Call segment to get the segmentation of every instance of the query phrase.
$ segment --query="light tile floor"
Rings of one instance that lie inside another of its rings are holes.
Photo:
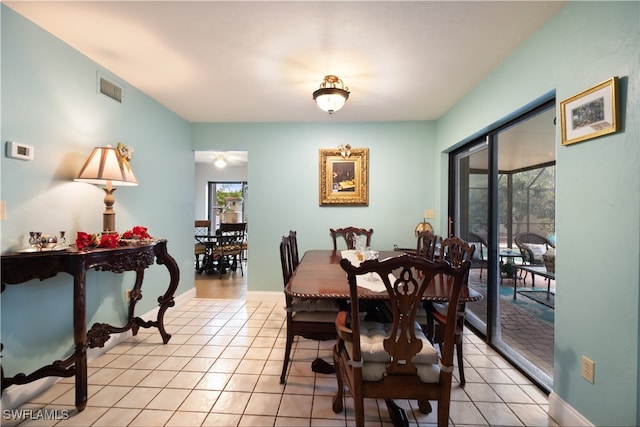
[[[156,329],[145,329],[89,363],[89,398],[86,409],[79,413],[75,410],[73,379],[63,379],[15,411],[16,419],[3,412],[3,426],[278,426],[354,426],[352,404],[347,396],[344,413],[335,414],[330,407],[336,384],[334,376],[312,373],[310,362],[318,356],[330,361],[333,341],[319,342],[302,339],[296,341],[286,385],[279,384],[286,330],[284,311],[280,303],[196,298],[181,306],[170,309],[166,316],[166,328],[172,335],[170,342],[164,346]],[[465,332],[466,386],[461,389],[454,378],[450,419],[450,426],[557,426],[547,413],[548,397],[473,334]],[[372,426],[391,426],[384,402],[366,401],[366,424]],[[418,411],[415,402],[399,401],[413,426],[435,426],[437,410],[427,416]],[[51,420],[51,413],[62,419]]]

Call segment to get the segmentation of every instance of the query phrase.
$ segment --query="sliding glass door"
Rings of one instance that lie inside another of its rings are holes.
[[[450,232],[476,245],[476,253],[468,285],[485,296],[480,303],[469,304],[467,318],[470,325],[486,338],[489,343],[545,389],[550,390],[553,382],[553,332],[555,279],[547,282],[544,277],[537,276],[535,288],[530,276],[525,277],[519,267],[525,264],[520,248],[515,245],[515,238],[519,233],[530,232],[548,239],[555,239],[555,101],[551,100],[490,131],[482,137],[470,142],[450,155]],[[548,285],[551,292],[541,294],[539,287]]]

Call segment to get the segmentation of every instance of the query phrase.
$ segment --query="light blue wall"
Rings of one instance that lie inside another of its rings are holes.
[[[1,177],[1,199],[7,202],[7,220],[1,223],[1,248],[3,252],[26,245],[29,231],[35,230],[50,233],[66,230],[70,240],[74,240],[77,231],[98,232],[102,229],[103,190],[97,186],[72,181],[93,147],[121,142],[134,148],[131,164],[140,186],[119,188],[115,193],[116,228],[122,232],[136,225],[147,226],[151,235],[168,239],[168,248],[178,263],[183,275],[178,295],[193,287],[193,276],[189,276],[193,267],[193,198],[194,164],[188,123],[125,82],[115,80],[125,86],[125,102],[121,105],[96,93],[96,73],[100,71],[113,78],[107,71],[4,6],[2,10],[1,138],[3,154],[0,159]],[[42,282],[36,280],[20,286],[10,286],[2,295],[2,365],[6,375],[27,372],[69,354],[72,349],[72,282],[70,276],[63,274]],[[135,276],[131,273],[118,274],[91,272],[87,276],[87,325],[99,321],[121,326],[125,320],[124,290],[132,287]],[[137,305],[137,314],[143,314],[157,306],[157,297],[163,294],[169,278],[164,266],[154,266],[146,270],[142,301]],[[25,143],[35,147],[35,160],[27,161],[6,158],[4,145],[7,140]]]
[[[621,100],[622,131],[616,134],[568,146],[557,145],[557,193],[556,228],[558,242],[556,264],[558,283],[556,299],[554,393],[596,425],[638,425],[639,346],[640,186],[640,36],[640,2],[570,2],[539,32],[531,38],[438,122],[438,148],[443,149],[496,122],[535,99],[555,90],[558,102],[614,76],[621,77]],[[583,354],[596,362],[595,384],[591,384],[580,377],[580,359]],[[559,125],[556,139],[560,140]]]
[[[192,128],[194,150],[245,150],[249,152],[248,178],[250,195],[248,214],[251,219],[249,238],[248,290],[253,291],[276,291],[283,288],[278,253],[279,238],[291,229],[296,230],[301,253],[310,248],[332,248],[329,228],[354,225],[373,229],[372,246],[381,249],[391,249],[393,245],[410,246],[415,244],[414,227],[422,219],[424,208],[433,208],[435,191],[434,122],[367,123],[310,123],[194,124]],[[368,207],[320,207],[318,190],[319,172],[319,148],[336,148],[341,144],[348,144],[356,148],[369,148],[370,191]]]

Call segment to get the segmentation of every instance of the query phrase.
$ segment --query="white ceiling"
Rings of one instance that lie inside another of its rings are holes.
[[[353,2],[329,1],[226,1],[139,1],[81,1],[57,2],[5,1],[4,3],[190,122],[293,122],[434,120],[439,118],[502,61],[524,40],[540,27],[563,6],[560,1],[439,1],[357,1]],[[330,116],[315,107],[311,95],[326,74],[336,74],[352,92],[345,108]]]

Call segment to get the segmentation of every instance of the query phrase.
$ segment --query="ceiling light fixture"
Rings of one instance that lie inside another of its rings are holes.
[[[219,157],[214,161],[214,165],[218,168],[224,168],[227,164],[226,159],[225,161],[224,157]]]
[[[331,114],[341,109],[344,105],[350,94],[348,87],[345,88],[341,79],[334,75],[326,75],[319,89],[313,92],[313,98],[320,109]]]

